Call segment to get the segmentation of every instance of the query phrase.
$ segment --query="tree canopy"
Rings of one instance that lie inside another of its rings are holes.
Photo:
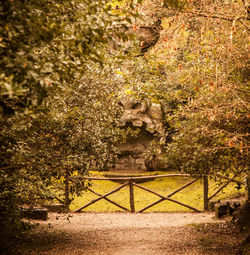
[[[76,174],[87,174],[90,168],[102,169],[111,163],[115,150],[114,145],[119,139],[122,133],[115,124],[120,111],[115,109],[116,95],[119,85],[111,76],[114,58],[111,62],[108,50],[108,43],[112,37],[125,38],[116,28],[117,23],[124,24],[124,17],[129,13],[126,22],[137,13],[130,9],[130,1],[127,2],[122,15],[117,15],[109,1],[102,0],[98,1],[81,0],[73,1],[65,0],[57,2],[52,0],[36,1],[9,0],[0,2],[0,119],[1,127],[0,136],[1,146],[0,187],[1,230],[7,230],[11,236],[19,226],[19,206],[40,204],[45,200],[56,198],[68,208],[73,195],[83,190],[82,183],[69,183],[69,176]]]
[[[143,56],[142,62],[147,64],[148,68],[143,69],[139,76],[139,80],[132,75],[130,82],[139,95],[145,95],[156,100],[163,100],[166,106],[166,120],[175,131],[172,142],[167,145],[165,156],[165,164],[167,168],[186,171],[193,173],[207,173],[212,174],[218,172],[225,174],[237,171],[247,171],[248,165],[248,138],[249,106],[248,99],[249,93],[248,80],[249,76],[248,63],[248,30],[247,26],[249,22],[248,7],[244,1],[184,1],[180,4],[178,9],[172,7],[168,4],[162,5],[162,1],[156,1],[152,3],[145,1],[143,11],[147,15],[160,17],[162,29],[160,38],[156,45]]]

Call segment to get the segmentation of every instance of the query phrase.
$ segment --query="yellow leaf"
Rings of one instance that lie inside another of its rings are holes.
[[[163,19],[161,24],[164,29],[166,29],[170,28],[171,24],[169,20],[167,19]]]
[[[118,70],[114,71],[118,74],[122,75],[122,76],[126,75],[124,73]]]
[[[123,92],[127,95],[133,94],[131,93],[133,92],[129,89],[128,89]]]

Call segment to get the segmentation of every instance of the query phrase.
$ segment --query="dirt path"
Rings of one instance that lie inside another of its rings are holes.
[[[213,214],[207,213],[148,213],[141,214],[119,213],[83,213],[79,214],[75,214],[68,220],[66,215],[51,214],[50,219],[46,222],[39,222],[41,227],[37,231],[35,248],[32,244],[26,250],[27,254],[56,255],[139,255],[180,255],[220,254],[234,254],[232,248],[234,244],[230,245],[230,253],[225,253],[229,250],[227,248],[225,252],[221,250],[219,253],[214,252],[204,253],[204,247],[201,242],[201,237],[197,236],[198,227],[193,225],[199,223],[214,223]]]

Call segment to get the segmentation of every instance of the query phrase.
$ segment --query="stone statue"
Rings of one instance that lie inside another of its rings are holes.
[[[164,143],[166,135],[163,118],[162,104],[158,103],[148,102],[145,100],[139,100],[129,95],[121,97],[120,104],[123,108],[123,113],[120,119],[119,126],[124,128],[129,127],[134,130],[139,129],[139,133],[135,136],[131,136],[127,138],[126,143],[121,144],[118,146],[120,151],[115,167],[115,170],[123,169],[130,170],[128,169],[141,170],[159,170],[159,164],[156,154],[160,155],[161,151],[159,147],[159,143],[155,143],[158,141]],[[151,150],[148,157],[146,155],[149,150]],[[152,144],[155,146],[152,148]],[[152,153],[152,149],[153,149],[154,153]]]
[[[162,136],[164,136],[163,119],[161,104],[157,103],[151,103],[150,105],[145,101],[141,102],[133,98],[128,96],[124,96],[120,101],[120,103],[123,107],[124,111],[122,116],[120,120],[120,126],[125,126],[127,122],[128,123],[133,123],[131,124],[135,127],[142,127],[144,123],[146,127],[146,130],[152,134],[156,132]]]

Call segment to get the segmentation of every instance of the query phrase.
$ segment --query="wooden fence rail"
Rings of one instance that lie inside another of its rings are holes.
[[[79,212],[84,209],[93,204],[103,199],[125,211],[129,211],[130,212],[135,213],[135,205],[134,190],[134,186],[138,188],[153,194],[161,198],[155,202],[150,204],[144,208],[136,212],[141,212],[142,212],[166,200],[171,202],[176,203],[182,206],[190,209],[197,212],[202,212],[199,210],[191,206],[171,198],[175,194],[179,192],[197,181],[202,178],[203,180],[203,190],[204,210],[208,210],[209,206],[209,201],[216,195],[231,182],[234,182],[242,184],[242,182],[236,181],[234,180],[238,173],[231,178],[223,178],[228,180],[224,185],[217,190],[214,194],[209,197],[208,194],[208,176],[204,175],[205,176],[192,176],[189,174],[175,174],[157,175],[145,176],[123,177],[89,177],[87,176],[81,177],[87,180],[92,180],[115,181],[124,181],[124,183],[114,189],[103,195],[102,195],[95,191],[90,188],[87,188],[89,191],[98,196],[99,197],[95,199],[77,209],[75,212]],[[135,182],[137,181],[144,180],[148,180],[158,178],[166,178],[169,177],[193,177],[195,178],[176,190],[171,193],[167,195],[162,195],[148,188],[146,188]],[[129,195],[130,207],[129,209],[106,197],[122,189],[127,186],[129,186]],[[70,181],[77,182],[80,178],[78,177],[71,177]]]

